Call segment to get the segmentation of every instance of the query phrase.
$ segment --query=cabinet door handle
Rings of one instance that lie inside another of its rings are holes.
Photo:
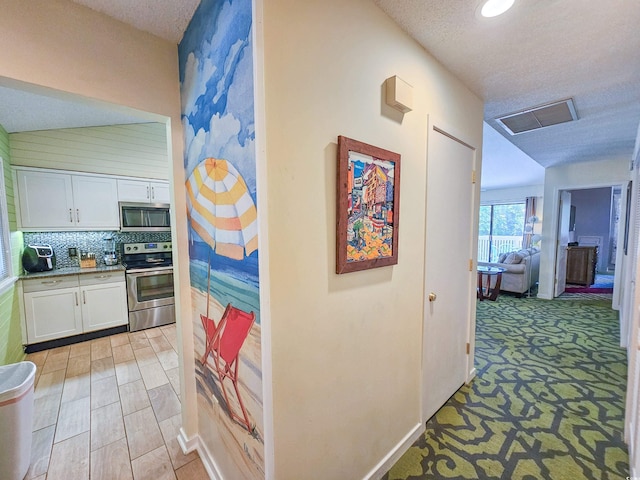
[[[79,209],[76,209],[76,214],[78,224],[80,222],[79,213]]]
[[[62,280],[54,280],[50,281],[43,281],[41,282],[42,284],[53,285],[57,284],[62,282]]]
[[[147,186],[147,199],[150,199],[150,188],[151,187]]]
[[[155,196],[154,187],[151,187],[151,199],[155,200]]]
[[[95,276],[96,279],[106,279],[110,277],[109,275],[98,275],[100,276]]]
[[[75,302],[77,307],[79,305],[78,300],[78,293],[76,292],[74,292],[75,298]]]
[[[86,291],[83,290],[83,304],[86,304]]]
[[[69,210],[70,222],[73,223],[72,209],[70,208]]]

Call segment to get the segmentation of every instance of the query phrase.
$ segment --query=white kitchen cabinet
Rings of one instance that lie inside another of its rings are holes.
[[[128,314],[126,300],[126,286],[123,272],[93,272],[91,273],[58,277],[47,277],[23,280],[25,318],[28,344],[37,343],[128,324]]]
[[[95,273],[79,275],[83,328],[84,332],[99,330],[127,324],[128,320],[128,312],[126,300],[126,286],[124,274]]]
[[[24,306],[28,344],[36,343],[79,334],[83,332],[77,276],[65,277],[43,278],[23,281],[24,295]]]
[[[21,227],[26,228],[71,228],[75,226],[74,215],[74,209],[71,176],[66,174],[25,170],[17,170],[17,185],[20,213]]]
[[[170,203],[169,182],[122,179],[118,179],[118,201],[123,202],[161,203]]]
[[[119,228],[119,219],[117,203],[117,183],[115,179],[106,177],[94,176],[82,176],[72,175],[73,196],[76,216],[76,226],[88,229],[106,229],[110,230]]]
[[[25,230],[87,230],[98,229],[113,230],[119,227],[117,200],[117,184],[116,179],[103,176],[76,175],[46,171],[17,169],[16,180],[18,190],[20,227]]]

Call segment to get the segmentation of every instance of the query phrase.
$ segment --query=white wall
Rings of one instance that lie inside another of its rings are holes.
[[[625,183],[630,179],[629,160],[622,158],[596,162],[588,162],[550,167],[546,169],[544,196],[545,200],[543,213],[541,264],[538,297],[546,299],[553,299],[555,263],[559,200],[560,191],[582,188],[594,188],[615,185]]]
[[[483,103],[409,37],[369,0],[270,0],[264,3],[264,34],[268,188],[268,209],[272,335],[275,477],[279,479],[357,479],[371,475],[407,434],[422,427],[420,410],[425,248],[425,202],[427,139],[427,118],[431,115],[458,131],[481,149]],[[335,273],[337,135],[343,135],[402,154],[399,249],[398,265],[341,275]],[[382,104],[383,81],[395,74],[413,86],[414,110],[403,116]],[[430,224],[428,228],[440,229],[446,236],[447,226]]]
[[[172,191],[172,215],[176,225],[172,235],[174,249],[174,277],[177,289],[176,304],[179,341],[183,343],[181,351],[187,353],[184,363],[193,363],[192,333],[190,325],[181,321],[191,310],[190,297],[180,292],[188,292],[188,268],[186,228],[184,177],[182,154],[183,143],[180,116],[180,96],[176,45],[144,32],[135,29],[87,8],[66,0],[31,0],[27,2],[12,0],[3,3],[0,18],[0,83],[4,86],[25,88],[41,94],[49,94],[63,99],[71,95],[88,103],[105,107],[146,112],[143,116],[149,121],[166,123],[170,166],[170,177],[175,185]],[[195,417],[183,413],[195,411],[195,383],[192,377],[181,378],[182,392],[183,418],[188,436],[195,431]]]
[[[167,179],[169,171],[167,144],[166,125],[162,123],[145,123],[139,124],[61,129],[15,133],[9,135],[10,140],[13,165],[77,171],[158,179]]]

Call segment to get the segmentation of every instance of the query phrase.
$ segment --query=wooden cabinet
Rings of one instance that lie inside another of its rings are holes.
[[[118,179],[118,201],[125,202],[160,203],[170,203],[170,195],[168,182]]]
[[[127,324],[128,318],[126,299],[126,288],[124,272],[93,272],[91,273],[58,277],[47,277],[23,280],[25,318],[28,344],[37,343]]]
[[[117,184],[115,179],[103,176],[77,175],[34,170],[16,170],[16,181],[18,193],[20,227],[24,230],[73,230],[118,229],[119,223],[117,201]]]
[[[595,280],[598,246],[570,246],[567,250],[567,260],[566,283],[571,284],[575,284],[589,286],[593,284]]]

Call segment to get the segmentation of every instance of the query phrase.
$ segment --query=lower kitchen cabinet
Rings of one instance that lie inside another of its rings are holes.
[[[25,292],[24,297],[28,343],[36,343],[83,333],[82,318],[81,311],[79,307],[78,287],[29,292]]]
[[[80,276],[80,292],[82,299],[82,316],[83,332],[87,332],[109,328],[125,324],[128,322],[128,313],[126,301],[126,285],[123,275],[121,282],[113,283],[95,283],[93,278],[84,278]]]
[[[128,315],[126,301],[126,286],[123,272],[95,272],[84,274],[49,278],[23,279],[24,306],[27,336],[27,343],[32,344],[128,324]]]

